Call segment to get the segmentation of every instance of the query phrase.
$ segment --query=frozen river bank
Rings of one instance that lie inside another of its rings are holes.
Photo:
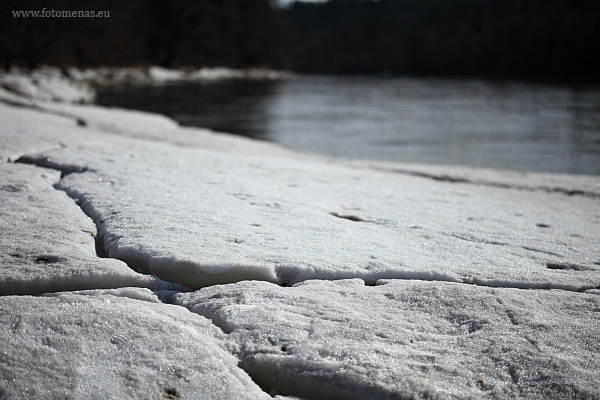
[[[11,398],[89,397],[118,398],[259,398],[277,394],[310,398],[594,398],[599,396],[600,222],[600,179],[595,177],[505,172],[330,160],[296,154],[267,143],[182,126],[160,115],[91,106],[42,102],[1,91],[0,164],[2,210],[0,250],[0,332],[5,347],[0,356],[0,392]]]

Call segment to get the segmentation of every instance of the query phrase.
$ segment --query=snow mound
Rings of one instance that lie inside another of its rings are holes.
[[[138,399],[142,398],[193,399],[253,399],[270,398],[237,365],[237,360],[221,347],[223,334],[208,321],[179,307],[106,295],[86,296],[68,293],[51,297],[29,297],[13,296],[0,298],[0,340],[4,348],[0,353],[0,391],[4,398],[18,398],[39,399],[59,398]]]
[[[84,172],[67,175],[57,186],[79,201],[84,210],[96,223],[108,255],[125,261],[135,268],[194,288],[255,278],[286,285],[309,279],[334,279],[361,278],[371,283],[384,278],[450,281],[492,286],[583,290],[599,286],[600,225],[593,215],[600,215],[600,203],[595,199],[463,184],[450,184],[404,175],[275,157],[255,157],[118,138],[98,146],[90,137],[86,143],[44,152],[29,158],[38,165]]]
[[[263,282],[248,282],[212,287],[174,296],[172,301],[210,319],[227,333],[232,347],[241,360],[240,365],[264,388],[302,397],[339,399],[448,398],[478,399],[483,398],[595,398],[600,395],[599,352],[600,319],[597,314],[600,304],[599,296],[559,291],[482,288],[463,284],[390,280],[372,288],[357,279],[337,282],[310,281],[287,288]]]
[[[60,179],[58,171],[44,170],[24,165],[0,164],[0,232],[0,295],[21,294],[32,294],[80,289],[113,288],[124,286],[139,286],[165,289],[173,286],[153,277],[145,276],[133,271],[123,262],[112,259],[100,258],[96,255],[94,236],[96,229],[92,221],[84,215],[76,204],[62,192],[53,188],[52,184]]]

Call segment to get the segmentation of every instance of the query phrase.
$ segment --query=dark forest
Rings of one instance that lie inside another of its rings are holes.
[[[277,57],[282,54],[282,42],[275,10],[267,0],[132,0],[122,1],[90,0],[86,1],[66,0],[51,2],[40,0],[14,1],[2,1],[2,14],[0,21],[1,55],[4,68],[14,65],[33,67],[43,64],[63,66],[71,65],[83,67],[100,65],[125,66],[161,65],[166,67],[211,66],[246,67],[251,66],[276,66],[281,61]],[[12,10],[42,10],[44,6],[48,10],[78,10],[109,11],[110,18],[14,18]]]
[[[600,2],[591,0],[402,0],[361,1],[332,0],[323,4],[297,3],[288,13],[295,31],[289,59],[291,67],[300,71],[337,73],[366,73],[389,72],[393,73],[456,76],[514,77],[552,80],[599,81],[600,74]]]
[[[0,57],[5,68],[15,65],[34,67],[42,64],[86,66],[106,65],[119,66],[161,65],[167,67],[223,66],[234,67],[266,66],[315,73],[362,73],[452,76],[501,77],[557,81],[600,82],[600,1],[588,0],[334,0],[323,3],[296,3],[285,10],[277,8],[268,0],[139,0],[119,1],[95,0],[83,2],[66,0],[52,3],[37,0],[21,1],[2,1],[1,32],[2,47]],[[67,18],[14,18],[13,10],[40,10],[45,7],[60,10],[110,10],[110,18],[71,19]]]

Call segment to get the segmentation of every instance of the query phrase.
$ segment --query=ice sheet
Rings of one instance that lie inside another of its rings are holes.
[[[600,297],[594,295],[557,291],[485,288],[463,284],[397,280],[381,281],[378,286],[365,286],[362,280],[335,281],[309,281],[286,288],[263,282],[245,282],[202,289],[197,292],[175,295],[172,301],[212,320],[228,334],[232,351],[238,354],[243,368],[267,390],[309,398],[351,399],[426,398],[528,398],[532,399],[595,398],[600,395],[599,326]]]
[[[269,398],[237,365],[237,359],[222,348],[223,334],[207,320],[179,307],[107,295],[83,295],[65,293],[51,297],[0,296],[0,392],[3,398],[12,399],[22,398],[35,399],[66,398],[107,399],[234,399],[254,399]]]
[[[57,186],[79,201],[83,209],[97,224],[108,255],[125,261],[136,268],[195,288],[247,279],[257,279],[286,284],[309,279],[340,279],[357,277],[372,282],[382,278],[422,279],[474,283],[479,285],[584,290],[600,285],[600,202],[592,198],[568,196],[560,193],[532,192],[467,184],[441,182],[399,174],[352,168],[320,162],[268,157],[262,158],[116,138],[101,146],[86,144],[49,151],[27,158],[38,165],[83,173],[67,175]]]
[[[103,288],[116,288],[124,286],[136,286],[168,289],[173,286],[153,277],[142,275],[133,271],[124,263],[115,259],[101,258],[96,254],[94,236],[97,230],[91,220],[84,215],[79,207],[64,193],[53,188],[52,184],[60,179],[59,172],[27,166],[2,163],[0,169],[0,295],[19,294],[34,294],[67,290]]]

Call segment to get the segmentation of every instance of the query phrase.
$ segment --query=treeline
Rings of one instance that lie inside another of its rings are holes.
[[[88,0],[84,2],[76,0],[48,1],[37,0],[2,0],[0,7],[0,56],[4,69],[14,65],[33,67],[42,64],[88,66],[106,65],[125,66],[154,64],[168,67],[187,66],[222,66],[239,67],[271,65],[279,63],[283,44],[282,35],[273,34],[279,30],[277,10],[272,7],[269,0]],[[110,17],[92,18],[67,18],[52,16],[50,11],[108,11]],[[12,11],[43,11],[46,17],[16,17]]]
[[[600,81],[600,1],[594,0],[331,0],[325,3],[297,3],[286,12],[295,32],[288,54],[288,64],[298,71],[337,73],[388,73],[460,76],[514,77],[555,80]]]
[[[33,67],[43,64],[80,67],[103,65],[116,66],[161,65],[166,67],[207,66],[249,67],[256,66],[284,67],[303,72],[336,73],[377,73],[455,76],[510,77],[538,79],[600,82],[600,0],[332,0],[321,3],[295,3],[285,11],[274,6],[276,0],[88,0],[3,0],[0,4],[0,60],[4,69],[14,65]],[[14,11],[44,11],[109,11],[110,18],[16,17]]]

